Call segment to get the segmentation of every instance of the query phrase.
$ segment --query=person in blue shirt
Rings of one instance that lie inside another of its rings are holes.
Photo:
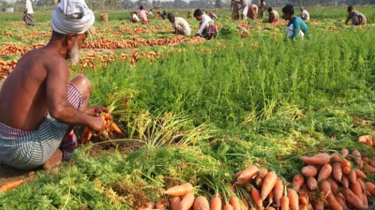
[[[292,5],[288,4],[282,10],[284,19],[289,21],[288,23],[287,30],[287,34],[290,39],[292,39],[298,37],[303,37],[307,35],[308,28],[306,24],[301,18],[294,15],[294,9]]]

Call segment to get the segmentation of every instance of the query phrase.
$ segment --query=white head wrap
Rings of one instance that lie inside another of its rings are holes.
[[[84,0],[62,0],[59,4],[54,6],[54,10],[52,16],[51,26],[53,30],[61,34],[80,34],[84,33],[94,24],[95,18],[93,11],[89,9],[87,5]]]

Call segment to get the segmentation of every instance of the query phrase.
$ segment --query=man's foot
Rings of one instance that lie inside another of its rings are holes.
[[[63,158],[63,154],[62,150],[58,149],[57,149],[53,155],[45,162],[42,166],[43,169],[48,170],[53,167],[60,164],[62,162]]]

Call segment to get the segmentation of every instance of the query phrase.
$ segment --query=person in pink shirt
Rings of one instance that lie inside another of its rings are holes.
[[[140,10],[140,16],[142,20],[142,23],[148,23],[149,21],[147,18],[148,13],[141,4],[140,8],[141,12]]]

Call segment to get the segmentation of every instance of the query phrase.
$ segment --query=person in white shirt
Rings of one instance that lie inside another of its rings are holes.
[[[137,12],[133,12],[132,16],[131,17],[131,22],[136,23],[140,22],[139,21],[139,19],[137,15]]]
[[[149,13],[148,13],[150,17],[154,15],[153,14],[152,9],[150,9]]]
[[[305,7],[301,7],[300,9],[301,13],[301,19],[305,21],[310,20],[310,16],[308,11],[303,8]]]
[[[280,21],[279,20],[279,15],[277,11],[272,9],[272,7],[270,7],[268,8],[269,16],[269,22],[271,23]]]
[[[208,15],[204,14],[203,13],[200,9],[196,9],[194,13],[194,17],[195,17],[197,21],[200,21],[200,24],[199,29],[195,36],[200,36],[205,38],[209,40],[213,39],[217,37],[217,30],[214,21]]]
[[[32,4],[31,0],[25,0],[25,8],[24,17],[23,19],[26,24],[26,26],[34,26],[34,22],[33,20],[34,16],[33,7],[32,9]]]
[[[172,23],[172,27],[175,31],[173,32],[176,34],[181,34],[186,36],[190,36],[191,32],[191,31],[190,27],[188,23],[184,18],[180,17],[176,17],[171,13],[170,12],[167,16],[168,20]]]
[[[240,0],[240,1],[242,12],[241,16],[243,20],[246,20],[247,19],[247,15],[249,7],[248,2],[247,0]]]

